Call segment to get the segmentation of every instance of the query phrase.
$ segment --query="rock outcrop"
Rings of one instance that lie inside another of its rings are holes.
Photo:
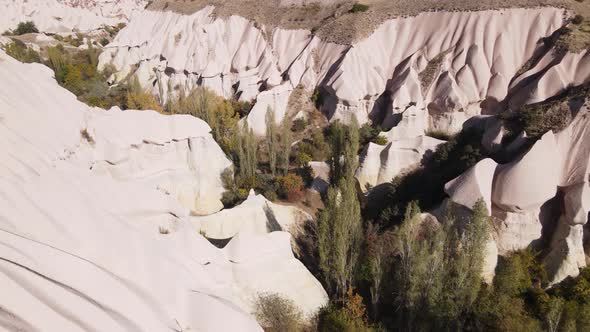
[[[419,137],[428,128],[457,133],[465,120],[482,112],[497,112],[494,102],[508,98],[523,103],[543,100],[560,92],[569,85],[581,82],[589,76],[586,55],[573,55],[536,63],[544,69],[522,70],[533,55],[544,47],[541,39],[550,35],[564,24],[564,10],[552,8],[519,9],[473,12],[447,12],[423,13],[413,17],[391,19],[384,22],[368,37],[351,45],[340,45],[324,41],[307,30],[286,30],[278,27],[271,30],[239,16],[212,17],[213,7],[206,7],[190,15],[167,12],[146,11],[134,15],[130,23],[107,48],[100,60],[101,67],[111,62],[118,71],[116,77],[121,78],[138,68],[137,73],[143,85],[158,94],[172,86],[189,88],[201,84],[223,96],[258,101],[262,104],[249,121],[251,126],[262,128],[266,106],[270,104],[278,114],[277,119],[282,118],[290,91],[300,84],[309,90],[320,89],[325,95],[323,107],[330,119],[347,120],[354,115],[361,124],[370,120],[386,129],[399,125],[401,131]],[[532,81],[538,86],[548,86],[530,95]],[[553,80],[553,73],[558,73],[559,80]],[[517,77],[527,84],[517,84]],[[575,71],[576,66],[585,69]]]
[[[208,238],[219,239],[226,239],[234,237],[237,234],[264,234],[276,231],[290,231],[291,226],[307,220],[313,219],[312,216],[297,208],[292,206],[285,206],[270,202],[263,195],[255,194],[252,189],[247,199],[242,203],[234,208],[223,210],[217,213],[211,215],[199,217],[193,217],[191,220],[199,232]]]
[[[445,184],[445,192],[450,196],[451,200],[468,208],[472,208],[478,199],[483,199],[486,205],[487,210],[491,215],[492,207],[491,200],[493,179],[497,164],[492,158],[486,158],[475,165],[460,176]]]
[[[127,22],[133,13],[142,10],[146,5],[148,1],[144,0],[46,0],[24,1],[0,0],[0,7],[3,17],[0,23],[0,32],[15,28],[19,22],[33,21],[41,32],[55,33],[77,31],[86,32],[97,29],[104,25],[111,26]]]
[[[554,135],[551,131],[545,134],[540,140],[535,143],[533,147],[518,159],[508,164],[500,165],[497,169],[494,181],[494,187],[492,195],[492,199],[493,203],[507,211],[515,212],[522,211],[531,211],[537,209],[544,203],[555,196],[559,182],[560,170],[560,162]]]
[[[91,108],[77,101],[74,95],[57,85],[49,68],[38,64],[21,64],[0,51],[0,124],[0,149],[5,157],[0,160],[0,282],[4,287],[0,302],[4,325],[26,330],[108,331],[229,330],[262,331],[251,315],[254,296],[260,292],[278,293],[291,298],[309,314],[326,302],[326,295],[320,284],[291,254],[289,234],[279,232],[250,238],[246,235],[223,250],[217,249],[195,231],[189,217],[195,205],[206,206],[218,199],[219,190],[217,179],[228,162],[212,138],[207,125],[201,120],[186,116],[166,116],[150,111],[126,111]]]
[[[369,143],[361,155],[361,161],[356,176],[362,188],[372,187],[390,181],[405,170],[420,164],[423,158],[427,157],[426,155],[433,152],[439,144],[444,143],[444,141],[426,136],[419,136],[417,137],[393,141],[384,146],[372,143]]]

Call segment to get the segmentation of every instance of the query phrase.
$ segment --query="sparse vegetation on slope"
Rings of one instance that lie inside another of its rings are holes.
[[[587,1],[581,2],[574,0],[484,0],[480,1],[464,0],[417,0],[413,1],[367,0],[358,2],[353,0],[339,0],[311,2],[304,5],[293,5],[292,1],[270,0],[263,1],[245,0],[241,1],[225,0],[194,0],[189,2],[180,0],[153,0],[147,9],[156,10],[169,10],[186,14],[194,13],[208,5],[215,5],[214,15],[220,17],[227,17],[233,15],[238,15],[256,22],[258,26],[266,26],[268,35],[275,26],[289,29],[308,29],[325,41],[341,44],[350,44],[367,36],[386,20],[398,17],[414,16],[423,12],[440,11],[463,11],[496,10],[505,8],[550,6],[568,8],[586,17],[590,17],[590,6]],[[282,7],[278,12],[276,7]]]

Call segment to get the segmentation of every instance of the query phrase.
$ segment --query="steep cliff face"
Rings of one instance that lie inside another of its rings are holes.
[[[514,105],[547,99],[570,84],[577,84],[589,77],[586,54],[569,54],[559,58],[545,48],[544,39],[563,25],[566,11],[553,8],[515,9],[494,11],[422,13],[414,17],[387,20],[368,37],[351,45],[341,45],[325,42],[307,30],[267,29],[239,16],[216,18],[211,15],[214,9],[210,6],[190,15],[183,15],[171,12],[145,11],[134,16],[130,23],[105,50],[100,59],[101,66],[113,63],[118,70],[117,79],[136,72],[143,84],[164,99],[168,96],[167,90],[203,85],[226,97],[260,101],[265,107],[255,107],[250,121],[258,134],[264,134],[261,123],[267,104],[274,108],[279,122],[285,113],[288,97],[293,88],[301,84],[309,90],[320,89],[326,94],[324,109],[330,119],[349,119],[352,114],[362,123],[371,120],[387,129],[397,126],[408,107],[425,119],[417,134],[429,128],[457,132],[465,120],[476,114],[497,112],[498,101],[509,100]],[[541,59],[528,69],[529,60],[535,55]]]
[[[112,26],[129,20],[132,13],[143,9],[148,2],[144,0],[46,0],[24,1],[2,0],[0,4],[0,12],[2,12],[2,20],[0,20],[0,32],[15,28],[19,22],[34,21],[40,31],[53,33],[64,32],[70,32],[75,29],[84,32],[96,29],[104,25]]]

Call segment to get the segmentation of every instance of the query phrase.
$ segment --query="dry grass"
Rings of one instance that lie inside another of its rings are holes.
[[[581,18],[581,22],[570,22],[565,28],[561,29],[562,33],[561,34],[556,41],[556,46],[558,50],[568,51],[576,53],[586,50],[590,47],[590,21],[586,18]]]
[[[439,71],[443,60],[445,56],[450,51],[444,51],[429,61],[427,65],[423,71],[419,73],[419,77],[421,85],[422,92],[425,93],[430,87],[436,75]]]
[[[472,11],[521,7],[528,7],[551,6],[570,9],[574,12],[590,18],[590,0],[579,2],[575,0],[415,0],[318,0],[314,1],[292,0],[154,0],[147,8],[154,10],[170,10],[181,13],[188,14],[193,13],[209,5],[215,5],[214,15],[218,17],[226,17],[232,15],[239,15],[254,21],[260,26],[264,25],[269,33],[274,27],[280,27],[288,29],[307,29],[311,30],[324,40],[341,44],[349,44],[367,36],[386,20],[398,17],[414,16],[422,12],[435,11]],[[368,5],[368,10],[352,13],[352,9],[355,3]]]

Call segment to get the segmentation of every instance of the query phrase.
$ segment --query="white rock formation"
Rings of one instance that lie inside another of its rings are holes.
[[[517,212],[520,211],[532,211],[540,207],[543,203],[555,196],[560,174],[560,161],[554,134],[549,130],[540,140],[536,142],[532,148],[516,160],[510,163],[498,166],[494,180],[492,198],[493,203],[507,211]]]
[[[559,185],[565,187],[589,181],[588,175],[590,172],[589,163],[590,165],[590,144],[586,144],[590,141],[590,112],[587,106],[582,106],[570,125],[565,129],[555,135],[556,141],[561,163],[560,166],[561,171]]]
[[[432,153],[439,144],[445,142],[428,136],[420,136],[418,137],[394,141],[384,146],[372,143],[369,143],[362,154],[359,168],[357,169],[356,176],[362,188],[365,189],[367,184],[373,186],[390,181],[396,176],[413,166],[417,166],[428,152]]]
[[[199,84],[209,87],[221,96],[229,97],[237,93],[243,101],[257,98],[262,87],[261,101],[265,112],[270,93],[278,114],[283,115],[282,94],[300,84],[311,90],[319,87],[327,94],[324,107],[330,118],[348,120],[353,114],[361,124],[373,117],[382,118],[385,129],[398,124],[413,135],[420,136],[426,127],[453,132],[457,131],[466,119],[481,112],[480,103],[486,99],[502,100],[507,96],[511,80],[542,44],[541,39],[550,35],[563,24],[564,10],[552,8],[514,9],[496,11],[423,13],[413,17],[388,20],[367,38],[350,46],[326,43],[305,30],[286,30],[276,27],[270,35],[242,17],[215,18],[211,16],[212,6],[190,15],[148,11],[136,14],[101,57],[100,64],[113,63],[119,72],[117,77],[123,77],[137,65],[143,85],[158,93],[158,86],[178,85],[190,87]],[[541,90],[532,100],[550,97],[572,82],[578,82],[590,76],[585,68],[574,75],[560,75],[561,80],[550,89]],[[563,62],[587,68],[582,56]],[[403,113],[409,106],[414,120]],[[260,127],[261,117],[249,121]],[[281,86],[281,94],[272,88]]]
[[[308,318],[328,303],[328,297],[321,285],[307,270],[303,264],[294,257],[290,243],[290,234],[285,232],[274,232],[265,235],[240,233],[233,238],[222,251],[231,263],[231,274],[235,281],[233,288],[241,307],[247,307],[258,294],[266,292],[270,290],[292,300],[303,312]]]
[[[113,26],[119,23],[127,23],[132,13],[142,10],[147,5],[147,0],[44,0],[26,1],[0,0],[0,11],[2,15],[0,22],[0,31],[17,28],[18,23],[26,21],[33,21],[40,31],[53,33],[70,32],[75,29],[79,31],[85,32],[99,28],[103,25]]]
[[[207,125],[201,120],[189,117],[165,116],[148,111],[127,111],[92,109],[76,100],[75,96],[57,85],[50,69],[38,64],[22,65],[0,51],[0,137],[0,150],[4,156],[0,161],[0,280],[3,295],[0,299],[4,327],[26,330],[85,331],[168,331],[172,329],[214,331],[219,330],[262,331],[248,312],[252,311],[252,297],[259,292],[277,292],[293,298],[307,313],[326,303],[326,295],[318,281],[290,254],[289,234],[277,233],[240,241],[223,250],[217,249],[195,231],[188,220],[190,211],[176,200],[181,190],[166,192],[162,183],[168,183],[172,188],[196,175],[198,186],[216,196],[216,182],[225,158],[212,139]]]
[[[541,238],[542,225],[539,219],[540,210],[536,210],[517,213],[503,211],[495,208],[492,212],[492,219],[494,231],[494,235],[499,255],[506,255],[513,251],[527,248],[532,242]]]
[[[208,238],[219,239],[227,239],[239,234],[264,234],[276,231],[290,231],[291,226],[307,220],[313,219],[312,216],[295,207],[276,204],[269,201],[262,195],[256,195],[252,189],[247,199],[242,203],[234,208],[223,210],[219,212],[208,216],[194,217],[191,220],[199,232]]]
[[[489,214],[491,215],[492,207],[491,201],[492,187],[495,170],[498,164],[492,158],[487,158],[478,162],[478,163],[461,175],[445,184],[445,192],[450,196],[451,200],[466,207],[471,209],[478,199],[482,198],[484,201]]]
[[[221,149],[208,133],[210,129],[206,123],[188,115],[180,115],[172,117],[165,117],[155,112],[129,112],[114,108],[106,112],[99,112],[97,116],[88,121],[86,130],[89,136],[94,142],[92,171],[101,174],[107,174],[120,181],[141,181],[170,195],[195,214],[209,214],[221,210],[223,206],[220,199],[224,190],[219,174],[232,165]]]

